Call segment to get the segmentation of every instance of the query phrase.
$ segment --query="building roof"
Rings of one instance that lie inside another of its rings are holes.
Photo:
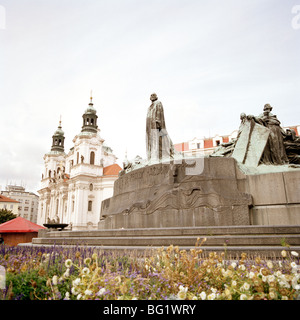
[[[0,224],[0,233],[19,233],[34,232],[38,232],[39,229],[45,229],[45,228],[30,221],[22,217],[18,217],[16,218],[8,221],[4,223]]]
[[[1,194],[0,195],[0,202],[11,202],[18,203],[19,201],[12,199]]]
[[[117,176],[120,170],[121,172],[122,168],[117,164],[114,164],[103,168],[103,175],[106,176]]]

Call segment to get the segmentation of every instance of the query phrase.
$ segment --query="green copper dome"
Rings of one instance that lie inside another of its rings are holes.
[[[65,152],[64,151],[64,141],[65,137],[64,136],[64,132],[62,129],[61,125],[61,121],[59,121],[59,125],[57,129],[54,133],[52,137],[52,144],[51,151]]]
[[[97,128],[98,128],[97,124],[97,120],[98,116],[95,114],[97,113],[96,109],[93,107],[92,98],[91,96],[90,101],[88,107],[82,117],[83,117],[83,124],[82,128],[81,133],[86,133],[84,132],[91,133],[97,133]]]

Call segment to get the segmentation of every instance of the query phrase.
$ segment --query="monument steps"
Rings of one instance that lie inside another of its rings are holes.
[[[92,230],[88,231],[50,231],[44,230],[40,232],[39,237],[32,240],[32,245],[80,245],[101,247],[104,250],[125,251],[132,250],[145,251],[152,248],[167,247],[171,245],[178,246],[182,249],[189,249],[194,248],[198,238],[202,240],[206,238],[201,247],[203,250],[214,251],[225,251],[231,254],[239,254],[243,252],[247,252],[252,254],[256,253],[271,256],[279,256],[282,249],[300,251],[300,226],[227,226],[215,227],[211,227],[160,228],[124,229]]]

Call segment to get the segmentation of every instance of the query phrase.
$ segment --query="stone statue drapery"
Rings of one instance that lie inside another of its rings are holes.
[[[164,159],[169,159],[174,157],[174,147],[166,129],[164,114],[162,103],[158,100],[157,96],[154,92],[150,97],[152,103],[148,109],[146,123],[146,139],[147,157],[148,161],[158,161]]]

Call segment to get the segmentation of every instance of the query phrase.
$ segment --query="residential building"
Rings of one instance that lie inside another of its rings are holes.
[[[18,215],[18,206],[19,202],[15,200],[5,196],[1,194],[0,195],[0,210],[3,209],[10,211],[12,211],[13,214]]]
[[[3,195],[8,196],[12,199],[17,200],[19,204],[18,205],[18,216],[22,217],[34,223],[38,222],[37,221],[38,207],[39,200],[39,196],[32,192],[27,192],[23,186],[11,185],[7,185],[6,190],[1,192]]]

